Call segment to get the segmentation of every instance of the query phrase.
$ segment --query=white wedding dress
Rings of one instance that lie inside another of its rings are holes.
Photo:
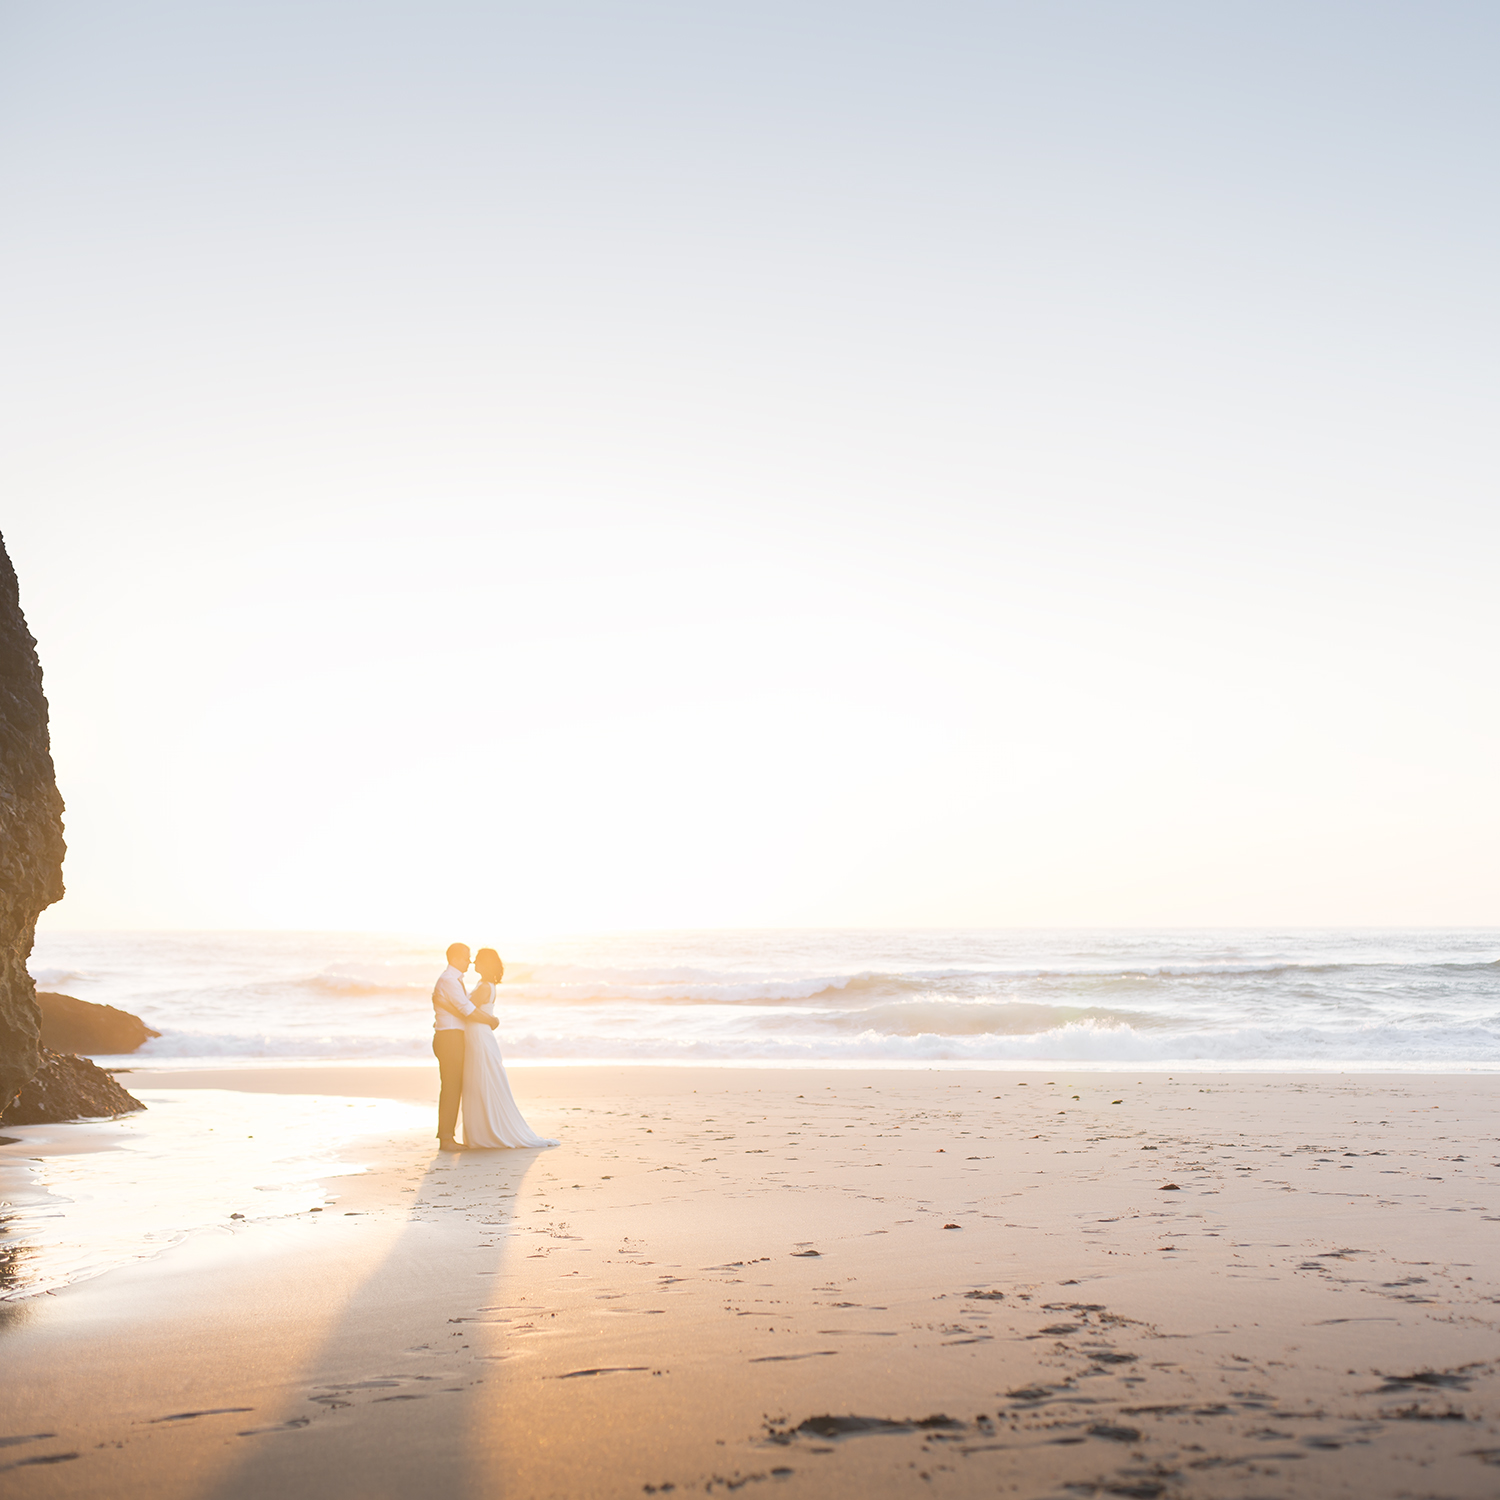
[[[483,1021],[466,1019],[462,1101],[464,1145],[481,1148],[527,1148],[556,1146],[561,1142],[537,1136],[527,1124],[513,1098],[495,1031]],[[469,996],[478,1013],[494,1015],[494,987],[485,981]]]

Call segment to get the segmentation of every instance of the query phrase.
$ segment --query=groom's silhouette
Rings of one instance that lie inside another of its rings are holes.
[[[440,1069],[440,1090],[437,1133],[442,1151],[462,1149],[455,1140],[462,1094],[465,1044],[464,1020],[473,1018],[483,1021],[493,1029],[499,1025],[496,1018],[478,1012],[468,999],[462,977],[470,968],[471,956],[467,945],[455,942],[446,951],[448,966],[440,976],[433,991],[434,1023],[433,1050]]]

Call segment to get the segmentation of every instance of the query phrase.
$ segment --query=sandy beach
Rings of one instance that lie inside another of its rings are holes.
[[[6,1393],[0,1464],[6,1494],[42,1497],[614,1496],[749,1489],[800,1495],[1492,1496],[1500,1486],[1499,1079],[1487,1077],[1177,1075],[578,1067],[517,1069],[512,1078],[527,1117],[560,1148],[441,1157],[411,1111],[370,1119],[337,1153],[314,1206],[245,1204],[165,1250],[57,1291],[1,1302]],[[371,1067],[129,1074],[134,1092],[191,1107],[196,1090],[265,1119],[386,1099],[425,1107],[436,1089],[432,1070]],[[100,1126],[13,1128],[10,1160],[99,1143]]]

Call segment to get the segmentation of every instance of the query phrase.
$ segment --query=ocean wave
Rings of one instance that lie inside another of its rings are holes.
[[[595,1041],[533,1033],[512,1039],[505,1048],[514,1057],[638,1062],[682,1060],[705,1062],[812,1062],[881,1064],[933,1062],[1018,1064],[1037,1063],[1145,1064],[1149,1063],[1246,1064],[1336,1068],[1341,1065],[1500,1064],[1500,1028],[1454,1028],[1435,1034],[1377,1028],[1362,1032],[1323,1032],[1308,1027],[1291,1031],[1250,1028],[1213,1035],[1176,1031],[1141,1032],[1132,1027],[1084,1021],[1029,1035],[960,1037],[937,1032],[898,1037],[870,1031],[845,1037],[763,1038],[733,1042],[722,1038],[672,1039],[621,1038],[605,1050]]]
[[[582,966],[507,964],[507,983],[554,987],[563,991],[695,993],[711,994],[765,985],[769,996],[779,999],[782,986],[804,987],[815,984],[837,989],[887,985],[918,985],[1068,980],[1257,977],[1277,978],[1289,974],[1320,975],[1384,970],[1406,977],[1419,973],[1500,974],[1500,957],[1471,960],[1384,957],[1353,960],[1172,960],[1151,964],[1091,961],[974,966],[960,965],[892,969],[852,968],[845,972],[816,971],[810,974],[726,972],[703,969],[595,969]]]
[[[563,975],[542,975],[521,965],[506,966],[505,990],[562,1004],[607,1003],[620,1000],[639,1000],[664,1004],[765,1003],[806,999],[840,990],[860,976],[824,975],[802,978],[729,978],[707,974],[666,978],[653,971],[635,975],[578,971]],[[223,987],[199,994],[202,999],[218,997],[232,1004],[253,997],[258,999],[293,998],[306,994],[335,997],[430,996],[438,970],[416,979],[401,976],[330,972]],[[472,991],[473,975],[466,981]]]
[[[1210,1032],[1136,1026],[1121,1020],[1081,1017],[1040,1031],[966,1034],[922,1030],[898,1034],[872,1027],[845,1031],[771,1035],[580,1035],[535,1026],[501,1037],[504,1054],[516,1060],[547,1059],[637,1063],[658,1061],[888,1063],[940,1062],[995,1063],[1134,1063],[1275,1064],[1336,1067],[1342,1064],[1500,1064],[1500,1024],[1417,1027],[1387,1025],[1345,1029],[1239,1027]],[[167,1033],[128,1056],[133,1065],[149,1067],[153,1061],[208,1059],[391,1061],[430,1058],[430,1036],[349,1037],[181,1032]]]
[[[73,985],[85,980],[87,976],[73,969],[51,968],[40,968],[30,973],[37,991],[51,992],[59,990],[64,986]]]
[[[1422,983],[1422,972],[1406,968],[1382,986],[1372,983],[1377,972],[1390,966],[1331,966],[1289,965],[1271,968],[1088,971],[949,971],[903,974],[869,972],[805,977],[699,979],[688,983],[640,977],[633,982],[576,975],[565,980],[526,978],[508,972],[504,993],[526,1002],[585,1007],[633,1001],[656,1006],[842,1006],[904,999],[941,999],[956,1003],[998,1003],[1024,987],[1052,993],[1063,987],[1081,996],[1124,988],[1145,995],[1153,986],[1165,994],[1185,991],[1180,981],[1237,979],[1243,982],[1320,978],[1320,990],[1335,993],[1334,976],[1344,976],[1344,988],[1378,993],[1395,983],[1414,988]],[[294,997],[301,994],[342,999],[390,997],[404,1003],[425,1003],[432,981],[415,984],[337,975],[319,975],[224,992],[223,999]],[[1498,972],[1493,964],[1466,966],[1426,966],[1433,982],[1455,973],[1480,974]],[[1208,986],[1186,985],[1188,994],[1199,988],[1214,996]]]
[[[1211,962],[1106,965],[1098,962],[1047,965],[965,966],[802,972],[728,972],[699,966],[641,967],[514,963],[507,970],[505,993],[525,1002],[584,1007],[630,1002],[667,1007],[689,1006],[846,1008],[908,1001],[989,1004],[1054,1001],[1060,992],[1076,997],[1079,1006],[1126,994],[1149,1011],[1169,1002],[1214,1004],[1236,994],[1230,1013],[1247,997],[1265,994],[1354,998],[1397,990],[1415,994],[1433,990],[1500,994],[1500,958],[1479,961]],[[195,1006],[217,1013],[242,1009],[365,1000],[393,1002],[387,1013],[424,1005],[437,975],[433,964],[335,965],[318,972],[205,986],[189,992],[158,992],[135,1003],[153,1009],[159,1025],[162,1011]],[[35,972],[39,988],[87,980],[79,971],[47,968]]]
[[[256,987],[262,989],[292,991],[303,989],[335,996],[358,996],[382,994],[430,994],[436,978],[423,982],[403,982],[393,977],[365,977],[356,975],[323,973],[309,977]]]
[[[334,1036],[182,1031],[167,1031],[132,1053],[119,1055],[119,1060],[147,1068],[153,1061],[204,1058],[368,1060],[432,1057],[429,1033],[418,1036]]]
[[[840,1030],[878,1033],[893,1036],[940,1035],[959,1037],[1047,1035],[1070,1025],[1086,1024],[1102,1027],[1125,1027],[1142,1032],[1183,1028],[1186,1018],[1094,1007],[1045,1005],[1036,1003],[962,1004],[930,1000],[878,1006],[828,1017],[826,1022]]]

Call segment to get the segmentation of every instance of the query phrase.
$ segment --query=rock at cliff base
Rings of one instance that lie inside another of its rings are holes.
[[[41,1011],[41,1045],[57,1052],[84,1054],[121,1054],[135,1051],[147,1041],[160,1036],[159,1032],[146,1026],[136,1015],[111,1006],[84,1001],[58,993],[38,992],[36,998]]]
[[[64,1122],[87,1118],[110,1117],[141,1110],[147,1107],[118,1084],[112,1075],[87,1059],[42,1048],[42,1065],[0,1117],[0,1123],[10,1126]]]

